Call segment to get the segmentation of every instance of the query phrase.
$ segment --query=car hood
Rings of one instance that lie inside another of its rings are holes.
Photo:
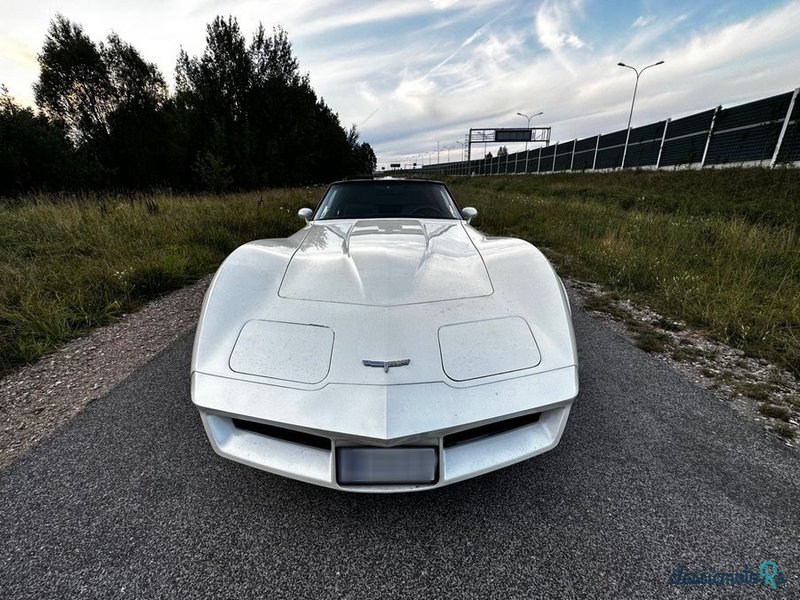
[[[313,224],[289,263],[278,293],[283,298],[381,306],[391,306],[492,295],[493,287],[482,258],[460,221],[388,219],[370,219]]]

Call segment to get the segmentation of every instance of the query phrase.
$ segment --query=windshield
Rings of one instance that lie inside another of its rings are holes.
[[[441,183],[419,181],[362,181],[360,182],[345,182],[333,184],[327,191],[316,211],[314,220],[384,218],[412,218],[461,219],[458,210],[446,187]]]

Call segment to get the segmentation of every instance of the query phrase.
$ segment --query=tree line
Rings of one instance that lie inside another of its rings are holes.
[[[37,110],[16,104],[4,86],[0,91],[0,195],[15,195],[33,190],[145,189],[165,186],[219,192],[230,190],[324,182],[358,173],[371,173],[377,162],[369,143],[361,143],[355,125],[345,131],[336,113],[313,91],[307,74],[302,74],[286,32],[278,26],[269,34],[260,23],[248,44],[235,17],[217,17],[207,26],[206,45],[201,56],[191,56],[181,49],[177,59],[173,94],[156,65],[145,60],[135,48],[112,33],[105,41],[94,42],[79,25],[58,14],[51,22],[39,57],[40,75],[34,89]]]

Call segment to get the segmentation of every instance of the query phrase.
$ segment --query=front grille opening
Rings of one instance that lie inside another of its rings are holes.
[[[445,448],[456,446],[463,444],[472,442],[492,436],[511,431],[518,428],[538,422],[541,413],[535,413],[517,417],[453,433],[444,437],[443,444]]]
[[[331,440],[328,438],[271,425],[234,418],[233,421],[234,427],[286,441],[331,451]]]

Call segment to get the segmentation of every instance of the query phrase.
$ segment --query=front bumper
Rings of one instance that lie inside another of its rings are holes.
[[[441,383],[381,386],[330,384],[319,390],[300,390],[198,373],[192,373],[192,398],[199,410],[210,441],[215,451],[223,457],[287,477],[346,491],[367,492],[417,491],[443,486],[501,468],[550,450],[558,444],[578,389],[577,368],[572,366],[550,371],[477,386],[457,388]],[[438,472],[434,483],[393,485],[340,485],[337,481],[336,449],[347,446],[422,446],[438,448]],[[280,430],[300,433],[295,440],[269,432]],[[260,432],[257,427],[242,428],[240,420],[266,425]],[[330,444],[305,443],[304,439],[329,440]],[[479,434],[470,438],[471,430]]]

